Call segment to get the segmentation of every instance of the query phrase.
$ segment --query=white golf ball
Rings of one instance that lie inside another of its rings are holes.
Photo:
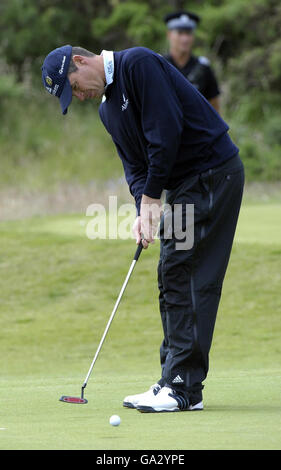
[[[113,415],[111,416],[109,421],[112,426],[119,426],[121,422],[121,420],[119,416],[117,415]]]

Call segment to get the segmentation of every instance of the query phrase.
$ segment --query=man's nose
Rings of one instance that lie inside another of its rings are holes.
[[[83,93],[81,92],[74,91],[73,93],[75,97],[77,97],[80,101],[84,101],[85,97]]]

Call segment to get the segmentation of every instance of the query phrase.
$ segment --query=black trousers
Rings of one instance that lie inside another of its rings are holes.
[[[159,300],[164,336],[160,349],[160,358],[162,371],[161,386],[167,384],[194,403],[202,399],[202,383],[207,376],[209,365],[209,353],[224,279],[231,251],[242,198],[244,183],[244,166],[238,154],[219,166],[187,179],[177,188],[166,192],[166,202],[170,211],[165,210],[160,225],[160,259],[158,269]],[[179,216],[182,223],[181,231],[189,234],[185,244],[179,229]],[[194,207],[193,217],[188,212]]]

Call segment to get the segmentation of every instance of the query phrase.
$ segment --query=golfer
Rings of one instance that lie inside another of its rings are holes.
[[[202,382],[206,379],[209,366],[209,354],[223,282],[229,259],[241,203],[244,183],[244,168],[238,154],[238,149],[228,135],[229,127],[205,98],[182,74],[163,57],[147,48],[137,47],[117,52],[103,51],[99,56],[84,49],[67,45],[54,50],[45,59],[42,69],[43,84],[49,93],[59,98],[63,114],[65,115],[74,95],[81,101],[96,98],[102,98],[99,111],[102,122],[111,135],[123,164],[126,178],[131,193],[135,199],[137,214],[133,229],[136,240],[146,248],[153,242],[160,219],[160,258],[158,270],[159,298],[164,337],[160,348],[161,376],[153,378],[158,381],[145,392],[124,398],[123,405],[144,412],[203,410]],[[181,236],[182,232],[191,224],[191,219],[194,223],[192,241],[187,248]],[[181,223],[167,223],[169,230],[165,230],[165,218],[173,219],[177,212],[181,218]],[[167,212],[161,210],[161,195],[165,189]]]

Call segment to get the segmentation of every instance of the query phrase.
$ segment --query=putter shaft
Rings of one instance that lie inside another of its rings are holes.
[[[93,368],[97,359],[107,334],[116,312],[122,297],[125,290],[134,268],[137,261],[143,248],[142,243],[140,243],[137,249],[129,270],[118,297],[113,310],[110,317],[105,330],[98,347],[90,367],[88,372],[85,378],[81,391],[81,398],[84,398],[84,391],[86,387]]]

